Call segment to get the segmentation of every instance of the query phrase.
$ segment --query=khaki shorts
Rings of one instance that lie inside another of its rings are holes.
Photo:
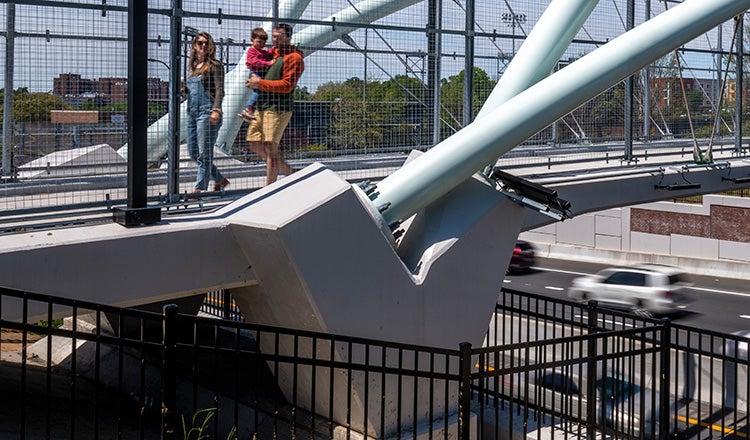
[[[280,112],[271,110],[255,111],[255,119],[251,122],[247,131],[246,138],[247,142],[257,142],[262,141],[271,142],[277,145],[280,143],[283,133],[291,118],[293,112]]]

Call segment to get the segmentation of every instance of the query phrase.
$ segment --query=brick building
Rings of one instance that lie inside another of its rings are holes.
[[[77,106],[86,101],[94,101],[98,104],[108,104],[125,101],[127,97],[127,78],[115,77],[104,77],[97,79],[90,79],[82,78],[80,74],[64,73],[53,79],[53,94],[62,97],[71,104]],[[148,99],[152,101],[168,102],[169,84],[159,78],[152,77],[147,79]]]

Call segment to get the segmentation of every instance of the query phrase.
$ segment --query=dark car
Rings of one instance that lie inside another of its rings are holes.
[[[508,269],[509,272],[528,272],[535,262],[535,247],[530,243],[522,240],[518,240],[515,245]]]

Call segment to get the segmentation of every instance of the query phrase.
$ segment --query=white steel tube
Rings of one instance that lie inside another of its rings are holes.
[[[245,80],[249,73],[245,65],[245,53],[235,69],[228,73],[225,78],[225,89],[227,93],[223,106],[224,121],[217,137],[216,146],[228,152],[242,125],[242,121],[234,116],[243,109],[251,91],[245,87]],[[333,23],[337,21],[350,22],[369,23],[417,2],[419,0],[366,0],[356,5],[347,8],[324,20]],[[352,31],[354,27],[319,25],[313,25],[294,33],[293,38],[294,44],[303,47],[304,56],[312,54],[317,48],[325,46],[338,39],[345,33]],[[288,13],[301,14],[304,8],[299,5]],[[304,5],[308,4],[310,0],[305,0]],[[291,15],[280,15],[280,17],[287,17]]]
[[[546,9],[513,58],[477,115],[476,120],[483,118],[493,110],[521,92],[549,75],[568,47],[573,39],[597,4],[599,0],[553,0]]]
[[[526,90],[492,111],[485,117],[476,121],[395,172],[379,183],[371,196],[374,207],[380,211],[386,224],[393,225],[409,217],[447,193],[480,169],[554,121],[633,73],[674,49],[750,8],[750,0],[686,0],[678,5],[624,34]]]

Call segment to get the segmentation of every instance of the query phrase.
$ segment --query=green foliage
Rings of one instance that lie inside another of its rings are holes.
[[[355,100],[362,97],[362,87],[363,81],[358,78],[351,78],[341,83],[329,82],[320,85],[312,96],[314,100],[323,101],[335,101],[343,99]]]
[[[326,152],[327,150],[327,146],[323,144],[310,144],[310,145],[299,147],[298,150],[300,152],[321,153]]]
[[[379,146],[383,138],[382,126],[385,122],[385,114],[378,110],[376,103],[367,103],[354,99],[341,99],[336,101],[332,108],[333,123],[331,140],[336,144],[352,148],[363,148]]]
[[[688,106],[690,110],[693,114],[697,114],[701,110],[701,106],[703,102],[703,93],[700,89],[695,89],[687,93],[687,100]]]
[[[465,71],[461,71],[459,74],[441,80],[441,119],[443,122],[441,129],[444,138],[452,134],[465,124],[463,120],[464,96]],[[473,117],[475,117],[479,111],[496,84],[483,69],[474,66],[474,90],[472,98],[472,103]]]
[[[30,333],[35,335],[44,336],[47,334],[41,329],[55,328],[59,328],[64,324],[63,319],[54,319],[50,322],[45,320],[42,320],[36,323],[35,326],[40,328],[39,332],[30,331]]]
[[[163,103],[157,102],[149,102],[148,105],[148,109],[147,111],[149,115],[154,115],[152,116],[160,117],[166,114],[166,107]]]
[[[420,79],[406,75],[398,75],[383,81],[373,80],[368,82],[355,76],[342,82],[330,82],[319,85],[314,94],[310,95],[310,100],[331,102],[331,128],[330,145],[336,148],[357,148],[362,149],[382,147],[391,147],[403,145],[405,139],[417,139],[421,136],[420,127],[428,127],[427,112],[412,113],[417,105],[429,105],[429,92]],[[464,71],[457,75],[442,80],[441,90],[442,120],[449,121],[443,127],[444,136],[450,135],[463,125],[463,95]],[[483,69],[474,67],[474,91],[472,107],[475,116],[496,84]]]
[[[384,82],[376,81],[368,81],[355,77],[350,78],[340,83],[330,82],[321,84],[310,98],[319,101],[336,101],[341,99],[360,100],[365,99],[382,102],[403,102],[424,101],[428,95],[425,87],[418,79],[404,75],[398,75]]]
[[[606,130],[611,127],[621,126],[624,119],[624,102],[625,90],[624,83],[621,82],[603,92],[585,103],[573,112],[578,120],[585,121],[591,125],[593,133],[585,133],[588,135],[599,138],[611,135],[612,133]]]
[[[385,82],[373,81],[365,81],[357,77],[350,78],[341,83],[331,82],[320,85],[312,98],[313,100],[333,102],[331,109],[331,144],[341,148],[356,148],[365,149],[383,146],[390,135],[398,131],[405,122],[404,110],[408,103],[424,95],[423,87],[417,80],[402,76],[398,76]]]
[[[375,96],[383,96],[382,100],[390,102],[395,101],[419,101],[424,102],[427,98],[428,92],[426,87],[419,79],[405,75],[398,75],[381,84],[375,83]]]
[[[300,86],[296,87],[293,93],[293,99],[296,101],[306,101],[310,99],[311,94],[308,90],[307,87],[298,87]]]
[[[51,323],[51,324],[47,321],[43,320],[36,323],[37,326],[41,327],[45,327],[60,328],[63,324],[63,319],[53,319]]]
[[[93,100],[91,101],[86,101],[78,108],[81,110],[87,110],[85,111],[92,110],[98,110],[100,109]]]
[[[195,411],[192,416],[188,424],[184,415],[180,417],[182,418],[183,440],[202,440],[210,438],[209,434],[204,433],[210,420],[217,413],[217,408],[206,408]],[[236,428],[232,427],[226,439],[231,439],[236,438]]]
[[[121,112],[127,112],[128,108],[127,101],[119,101],[121,102],[116,102],[109,105],[105,106],[99,108],[100,111]]]
[[[16,121],[33,122],[46,122],[50,120],[50,110],[63,110],[72,109],[72,107],[66,104],[62,98],[48,93],[38,92],[29,92],[27,88],[19,88],[14,91],[14,117]],[[0,116],[4,110],[0,104]],[[4,104],[4,91],[3,89],[2,98]]]

